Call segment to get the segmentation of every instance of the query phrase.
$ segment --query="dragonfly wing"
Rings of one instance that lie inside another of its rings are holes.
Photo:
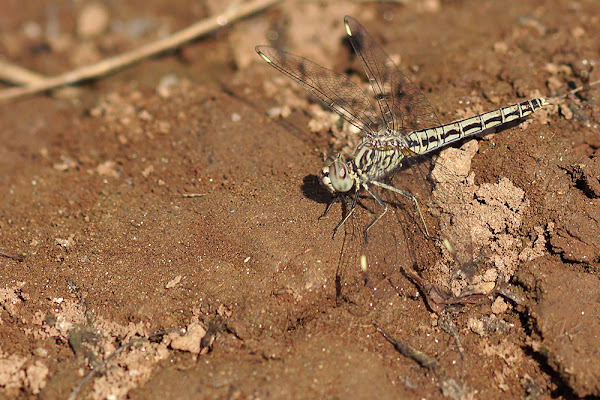
[[[426,98],[411,80],[401,72],[382,48],[357,21],[346,15],[345,26],[349,39],[363,66],[372,86],[384,120],[387,127],[393,131],[406,132],[441,125],[435,112]]]
[[[257,46],[256,51],[264,60],[278,70],[296,81],[326,105],[351,124],[368,134],[375,134],[383,126],[383,122],[365,92],[355,83],[347,77],[330,70],[302,57],[268,46]]]

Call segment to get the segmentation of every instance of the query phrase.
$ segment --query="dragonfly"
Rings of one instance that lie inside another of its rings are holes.
[[[442,124],[425,96],[418,88],[394,63],[384,50],[354,18],[345,15],[344,24],[349,40],[368,77],[378,109],[374,108],[370,98],[362,88],[348,77],[319,65],[305,58],[268,46],[258,46],[254,49],[267,63],[298,83],[346,121],[361,131],[363,136],[349,157],[341,154],[328,158],[321,172],[321,182],[335,197],[325,210],[324,216],[339,195],[354,194],[351,206],[334,229],[333,236],[352,214],[356,208],[360,194],[364,189],[382,209],[363,232],[366,242],[368,230],[385,215],[388,208],[386,204],[373,189],[377,187],[392,191],[413,201],[424,224],[424,219],[415,196],[386,182],[388,178],[412,159],[434,151],[469,136],[476,135],[512,121],[521,120],[551,103],[545,98],[535,98],[447,124]]]

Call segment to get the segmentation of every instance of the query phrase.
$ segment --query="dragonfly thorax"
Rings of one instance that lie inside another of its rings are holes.
[[[349,192],[357,183],[357,176],[352,165],[345,160],[343,156],[339,155],[335,157],[328,157],[325,165],[322,169],[322,173],[321,182],[332,194]]]
[[[378,180],[389,175],[400,167],[405,156],[403,149],[407,149],[407,144],[405,138],[388,135],[376,139],[366,138],[356,147],[353,157],[353,162],[356,167],[357,173],[360,177],[362,181]]]

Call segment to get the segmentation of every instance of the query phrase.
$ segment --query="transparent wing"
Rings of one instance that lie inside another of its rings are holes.
[[[370,135],[375,135],[383,125],[383,121],[362,89],[348,78],[302,57],[267,46],[256,46],[256,52],[268,63],[281,72],[295,80],[325,104],[351,124]]]
[[[381,111],[382,116],[388,128],[399,132],[406,132],[441,125],[435,112],[426,98],[408,77],[403,74],[384,51],[358,22],[347,15],[345,21],[346,32],[355,51],[359,57],[372,86]]]

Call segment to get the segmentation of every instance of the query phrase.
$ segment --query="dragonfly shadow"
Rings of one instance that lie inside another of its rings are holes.
[[[321,184],[321,180],[319,176],[313,174],[309,174],[303,178],[303,182],[301,186],[301,189],[305,197],[314,201],[321,204],[328,204],[332,201],[334,196]]]
[[[301,189],[305,197],[320,204],[326,204],[327,206],[323,213],[319,216],[319,220],[327,215],[338,202],[341,208],[341,214],[338,218],[343,219],[351,210],[351,206],[354,196],[354,192],[348,193],[341,193],[337,195],[333,195],[321,184],[321,177],[311,174],[304,177]],[[368,205],[370,200],[375,200],[367,195],[360,195],[356,206],[363,211],[366,210],[368,214],[373,216],[382,212],[382,210],[377,210],[377,205]]]

